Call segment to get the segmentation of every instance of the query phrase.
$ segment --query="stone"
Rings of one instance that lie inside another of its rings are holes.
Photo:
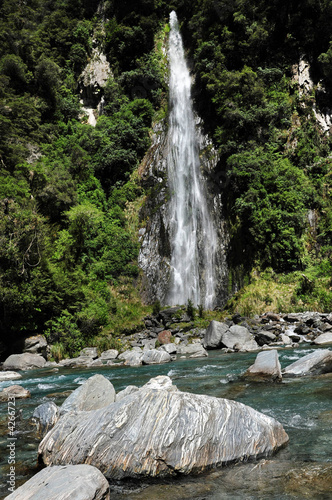
[[[88,356],[78,356],[80,357],[61,360],[59,363],[60,366],[71,368],[86,367],[90,365],[92,360],[92,358]]]
[[[80,356],[85,356],[89,357],[93,359],[97,359],[98,357],[97,348],[95,347],[87,347],[80,351]]]
[[[279,322],[280,320],[280,316],[278,314],[271,312],[267,312],[265,316],[270,320],[275,322]]]
[[[103,351],[100,356],[102,360],[110,360],[115,359],[118,357],[119,353],[119,351],[115,349],[108,349],[110,350]]]
[[[237,325],[233,325],[224,334],[222,338],[222,342],[225,347],[237,350],[238,351],[247,351],[258,350],[259,347],[255,340],[253,336],[246,327],[241,326]]]
[[[95,466],[110,480],[118,480],[128,478],[139,478],[172,476],[180,474],[199,473],[215,467],[230,463],[268,455],[276,451],[288,442],[288,436],[279,422],[239,402],[202,395],[193,394],[171,389],[168,380],[157,382],[157,387],[164,384],[167,389],[144,387],[109,406],[92,412],[69,413],[61,418],[41,442],[38,450],[39,462],[49,466],[67,463],[88,463]]]
[[[163,345],[157,350],[163,350],[167,352],[169,354],[175,354],[177,351],[177,347],[176,343],[171,343]]]
[[[332,343],[332,332],[327,332],[320,335],[314,340],[314,344],[319,345]]]
[[[144,352],[142,359],[142,363],[147,365],[154,364],[167,363],[171,361],[171,357],[169,353],[165,351],[160,351],[155,349],[151,349],[151,350]]]
[[[82,464],[80,465],[70,465],[49,467],[44,469],[39,472],[8,496],[5,499],[12,500],[67,500],[71,499],[76,500],[110,500],[109,486],[108,482],[100,471],[91,465]]]
[[[158,333],[158,337],[157,337],[160,344],[169,344],[171,340],[172,335],[170,331],[168,330],[163,330],[162,332]]]
[[[0,372],[0,382],[4,381],[17,380],[22,378],[22,375],[16,372],[12,371],[2,371],[4,372]]]
[[[46,402],[36,407],[33,413],[32,418],[37,428],[37,432],[43,437],[55,424],[59,420],[60,411],[59,407],[53,402]]]
[[[292,340],[291,339],[288,335],[284,334],[281,334],[280,337],[281,342],[286,345],[290,345],[292,344]]]
[[[46,360],[47,354],[47,347],[48,345],[46,340],[44,336],[42,335],[34,335],[36,336],[28,337],[25,341],[25,345],[23,351],[24,352],[28,352],[34,354],[39,354],[43,355]]]
[[[282,377],[280,364],[277,350],[270,350],[268,351],[262,351],[258,353],[255,361],[253,365],[251,365],[245,373],[244,377],[254,381],[281,381]]]
[[[284,314],[284,318],[283,316],[284,321],[291,323],[294,323],[300,321],[301,317],[301,314],[299,313],[290,313],[285,315]]]
[[[119,355],[119,359],[123,359],[124,360],[124,364],[128,366],[138,366],[142,365],[142,362],[143,352],[139,347],[138,349],[140,350],[135,350],[135,348],[132,350],[128,350],[123,353]]]
[[[7,358],[3,364],[3,370],[28,370],[38,368],[42,368],[45,366],[46,362],[45,358],[38,354],[26,353],[20,354],[15,354],[11,355]]]
[[[265,330],[260,330],[255,336],[255,340],[259,346],[262,346],[266,344],[270,344],[270,343],[275,341],[276,339],[276,335],[273,333],[269,331]]]
[[[0,401],[7,401],[9,397],[10,398],[19,399],[24,399],[32,397],[30,391],[21,386],[17,385],[13,385],[8,387],[4,388],[2,392],[0,392]]]
[[[179,346],[177,352],[177,354],[184,355],[188,355],[191,357],[207,357],[208,353],[200,343],[193,343],[195,344],[190,344],[186,346]]]
[[[74,391],[71,394],[63,403],[60,410],[60,415],[64,415],[66,413],[75,411],[90,411],[102,408],[114,402],[116,397],[114,388],[111,382],[102,375],[96,374],[88,379]]]
[[[210,322],[210,323],[206,331],[203,341],[203,347],[206,349],[218,349],[224,346],[222,341],[224,334],[228,332],[229,328],[227,324],[223,323],[214,320]]]
[[[332,352],[328,349],[318,349],[313,352],[301,358],[293,363],[289,365],[282,371],[283,377],[296,377],[308,375],[315,375],[332,372]]]

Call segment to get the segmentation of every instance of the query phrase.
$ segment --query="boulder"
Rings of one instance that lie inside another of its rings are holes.
[[[101,359],[106,361],[115,359],[118,357],[119,353],[119,351],[115,349],[108,349],[110,350],[103,351],[101,354]]]
[[[171,357],[169,353],[165,351],[153,349],[146,351],[143,354],[142,359],[142,363],[146,365],[155,364],[166,363],[170,362],[172,358]]]
[[[25,341],[25,345],[23,351],[24,352],[26,352],[34,354],[40,354],[47,358],[47,347],[48,345],[46,340],[44,336],[42,335],[35,335],[37,336],[28,337]]]
[[[316,375],[331,372],[332,370],[332,352],[328,349],[318,349],[313,352],[301,358],[295,362],[287,366],[282,372],[284,377],[297,377],[307,375]]]
[[[327,332],[320,335],[314,340],[314,344],[319,345],[328,344],[332,343],[332,332]]]
[[[65,359],[60,361],[58,365],[69,368],[73,368],[86,367],[90,365],[93,359],[89,356],[80,356],[76,358]]]
[[[276,340],[276,336],[275,334],[271,332],[266,330],[261,330],[263,331],[259,331],[255,336],[255,340],[259,346],[263,346],[263,345],[267,344],[267,345]]]
[[[259,352],[257,356],[254,364],[250,366],[246,372],[245,371],[244,377],[254,381],[281,381],[282,377],[280,364],[277,350],[270,350],[268,351],[263,351]]]
[[[142,365],[142,362],[143,352],[139,347],[136,351],[135,347],[133,350],[128,350],[119,355],[118,359],[124,360],[124,364],[128,366],[138,366]]]
[[[69,412],[78,411],[90,411],[105,407],[115,401],[115,391],[111,382],[102,375],[97,374],[85,380],[85,383],[78,387],[63,403],[60,410],[60,414],[62,415]]]
[[[7,401],[9,397],[10,398],[19,399],[24,399],[32,397],[30,391],[21,386],[17,385],[13,385],[8,387],[4,388],[2,392],[0,392],[0,401]]]
[[[38,354],[32,354],[27,352],[22,354],[15,354],[11,355],[7,358],[3,364],[3,370],[28,370],[38,368],[42,368],[45,366],[46,362],[45,358]]]
[[[59,418],[59,407],[53,402],[47,402],[42,404],[35,408],[34,413],[33,411],[32,419],[36,425],[38,433],[43,437],[55,424]]]
[[[203,341],[203,347],[206,349],[218,349],[224,346],[222,341],[223,337],[229,330],[228,324],[222,323],[214,320],[210,322],[210,323],[206,331]]]
[[[70,465],[50,467],[42,470],[8,496],[5,498],[9,500],[67,500],[71,499],[76,500],[110,500],[109,486],[108,482],[100,471],[91,465]]]
[[[160,388],[144,387],[109,406],[92,412],[69,413],[61,418],[39,445],[39,462],[48,466],[69,463],[88,463],[95,466],[110,480],[145,477],[159,477],[202,472],[211,468],[233,462],[269,455],[287,443],[288,437],[281,424],[275,420],[239,402],[172,390],[166,380],[157,382],[157,386],[166,385],[166,389]]]
[[[169,344],[171,341],[172,334],[171,333],[169,330],[163,330],[162,332],[158,333],[158,337],[157,337],[160,344]]]
[[[204,348],[201,343],[195,343],[185,346],[179,346],[177,350],[177,354],[182,355],[187,355],[191,357],[204,357],[208,356],[208,352]]]
[[[98,358],[98,354],[97,349],[96,347],[87,347],[80,351],[80,356],[85,356],[89,357],[93,359],[97,359]]]
[[[0,382],[4,381],[17,380],[22,378],[22,375],[16,372],[12,371],[2,371],[4,372],[0,372]]]
[[[292,340],[291,339],[288,335],[284,334],[281,334],[280,337],[281,342],[285,345],[290,345],[292,344]]]
[[[171,343],[163,345],[157,350],[162,350],[167,352],[169,354],[175,354],[177,351],[177,345],[174,343]]]
[[[255,340],[253,336],[246,327],[241,326],[237,325],[233,325],[224,334],[222,338],[222,342],[225,347],[237,350],[238,351],[247,351],[258,350],[259,347]]]

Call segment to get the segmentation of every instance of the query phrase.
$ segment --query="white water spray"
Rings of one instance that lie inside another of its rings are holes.
[[[183,46],[176,13],[172,10],[170,18],[169,52],[170,74],[169,86],[170,98],[170,109],[168,138],[169,144],[169,151],[167,161],[168,178],[171,190],[170,207],[171,268],[171,280],[167,303],[174,305],[186,303],[189,299],[196,305],[202,304],[206,308],[212,308],[215,300],[215,258],[217,246],[217,234],[208,210],[205,183],[200,171],[200,163],[191,96],[191,79],[185,59]]]

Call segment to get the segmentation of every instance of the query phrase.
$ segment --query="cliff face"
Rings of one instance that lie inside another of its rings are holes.
[[[167,176],[167,156],[169,152],[169,145],[167,133],[167,124],[163,121],[154,125],[152,139],[152,144],[141,165],[139,172],[142,183],[148,193],[146,201],[141,213],[141,219],[143,227],[140,232],[141,245],[138,263],[143,272],[142,297],[148,304],[160,299],[161,304],[166,304],[171,275],[171,255],[169,199],[172,194],[170,188]],[[228,237],[226,227],[226,222],[223,217],[222,194],[215,189],[215,168],[218,161],[217,151],[213,147],[211,140],[202,132],[200,120],[196,116],[196,131],[200,160],[200,178],[205,180],[207,187],[207,203],[217,231],[218,243],[218,250],[216,258],[215,274],[218,285],[215,292],[216,296],[215,302],[217,306],[223,305],[228,297],[228,272],[226,260]],[[205,269],[200,269],[200,274],[203,275]],[[209,245],[208,240],[204,245]]]

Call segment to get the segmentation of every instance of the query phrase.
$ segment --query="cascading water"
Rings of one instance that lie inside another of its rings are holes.
[[[169,129],[168,134],[169,151],[167,159],[167,166],[168,178],[171,191],[170,204],[170,218],[169,227],[171,247],[171,279],[167,302],[171,305],[186,303],[189,299],[196,305],[202,304],[206,308],[212,308],[215,300],[215,258],[217,247],[217,234],[209,213],[206,197],[206,187],[200,171],[199,153],[191,95],[191,78],[185,59],[183,45],[176,14],[173,10],[170,15],[169,53],[170,75],[169,83],[170,103]]]

